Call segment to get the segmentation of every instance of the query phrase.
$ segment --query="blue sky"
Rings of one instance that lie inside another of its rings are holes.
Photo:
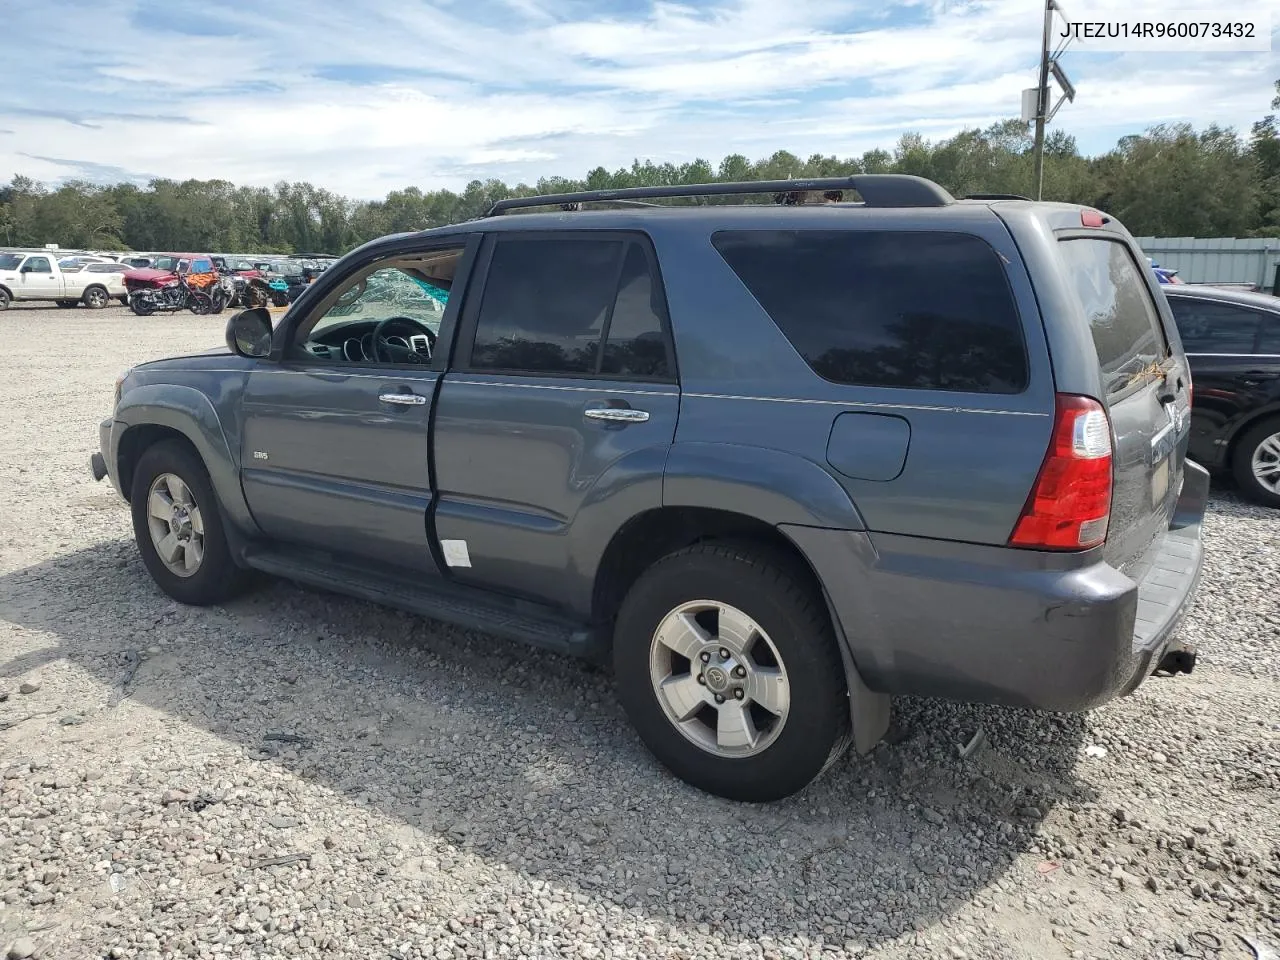
[[[743,153],[755,159],[778,149],[845,156],[892,145],[905,130],[936,138],[1018,114],[1020,89],[1034,85],[1041,21],[1037,0],[923,0],[894,4],[864,0],[720,0],[683,3],[624,0],[124,0],[61,0],[56,4],[0,2],[6,38],[0,64],[0,182],[18,172],[48,182],[77,177],[103,182],[159,176],[221,178],[247,185],[302,179],[354,197],[371,198],[403,186],[459,187],[478,176],[530,181],[546,175],[580,176],[593,166],[624,167],[636,157],[675,162]],[[1163,121],[1247,127],[1267,111],[1280,64],[1277,53],[1191,54],[1104,54],[1073,46],[1062,61],[1079,92],[1053,124],[1075,135],[1086,153],[1107,150],[1118,137]],[[1208,4],[1127,0],[1121,8],[1130,16]],[[1266,0],[1274,24],[1280,27],[1280,0]]]

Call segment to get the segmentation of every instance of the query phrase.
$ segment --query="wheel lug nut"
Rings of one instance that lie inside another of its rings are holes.
[[[739,687],[734,689],[734,695],[735,699],[739,700],[743,700],[745,696],[743,689]]]
[[[721,660],[727,660],[730,655],[729,651],[725,648],[721,647],[718,652]]]
[[[700,673],[697,676],[697,682],[702,685],[706,685],[706,680],[704,675]]]
[[[724,695],[716,694],[715,696],[715,700],[717,704],[723,704],[725,701]]]
[[[733,676],[737,678],[742,678],[746,676],[746,672],[745,667],[740,665],[735,667],[733,671]]]
[[[705,651],[700,654],[700,658],[701,662],[705,663],[709,662],[710,658],[710,653]]]

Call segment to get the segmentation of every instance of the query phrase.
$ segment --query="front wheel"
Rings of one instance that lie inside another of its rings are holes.
[[[1270,418],[1253,427],[1240,438],[1235,447],[1233,471],[1243,493],[1255,502],[1272,507],[1280,507],[1280,418]]]
[[[755,546],[711,543],[699,544],[664,557],[645,572],[628,593],[615,622],[614,659],[618,696],[641,738],[660,762],[689,784],[728,799],[752,802],[775,801],[801,790],[842,754],[849,742],[843,668],[827,611],[817,591],[781,556]]]
[[[11,297],[8,291],[0,287],[0,310],[4,310],[8,308],[11,301]]]
[[[104,308],[109,304],[110,298],[106,290],[100,287],[90,287],[84,293],[82,298],[84,305],[90,309],[100,309]]]
[[[135,538],[143,561],[154,580],[166,594],[183,603],[201,606],[225,601],[241,592],[247,582],[247,572],[235,565],[224,531],[219,505],[203,463],[191,448],[177,441],[162,441],[144,451],[134,471],[130,499]]]

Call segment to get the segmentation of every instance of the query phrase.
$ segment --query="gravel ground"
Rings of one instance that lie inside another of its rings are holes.
[[[136,558],[124,504],[86,470],[117,372],[136,361],[219,344],[224,317],[135,318],[120,309],[64,311],[19,307],[0,315],[8,368],[0,388],[0,949],[12,957],[96,957],[605,958],[818,957],[1092,958],[1251,957],[1239,933],[1280,947],[1280,518],[1220,490],[1210,506],[1206,579],[1187,630],[1204,645],[1194,676],[1151,680],[1132,697],[1086,716],[1052,716],[926,701],[900,702],[892,741],[865,758],[847,757],[800,797],[762,808],[725,803],[677,783],[650,760],[623,718],[609,677],[575,662],[328,594],[271,582],[226,608],[185,609],[160,594]],[[1206,933],[1220,938],[1221,953],[1197,945]],[[981,731],[981,743],[966,757],[958,749]]]

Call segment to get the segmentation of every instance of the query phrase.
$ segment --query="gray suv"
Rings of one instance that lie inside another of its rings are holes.
[[[124,375],[91,465],[129,500],[140,555],[161,589],[183,603],[213,604],[233,596],[257,570],[563,652],[612,661],[620,700],[648,748],[680,778],[721,796],[759,802],[797,792],[852,744],[865,753],[884,735],[892,695],[922,695],[1062,711],[1085,710],[1132,691],[1153,670],[1190,670],[1195,652],[1173,639],[1199,578],[1208,473],[1186,458],[1191,378],[1168,306],[1132,237],[1113,218],[1084,207],[988,197],[957,200],[926,179],[871,175],[840,179],[631,189],[504,200],[475,222],[376,240],[346,255],[315,281],[274,326],[265,309],[240,312],[228,324],[226,349],[143,364]],[[656,199],[697,196],[700,204],[655,204]],[[726,201],[774,193],[774,204]]]

